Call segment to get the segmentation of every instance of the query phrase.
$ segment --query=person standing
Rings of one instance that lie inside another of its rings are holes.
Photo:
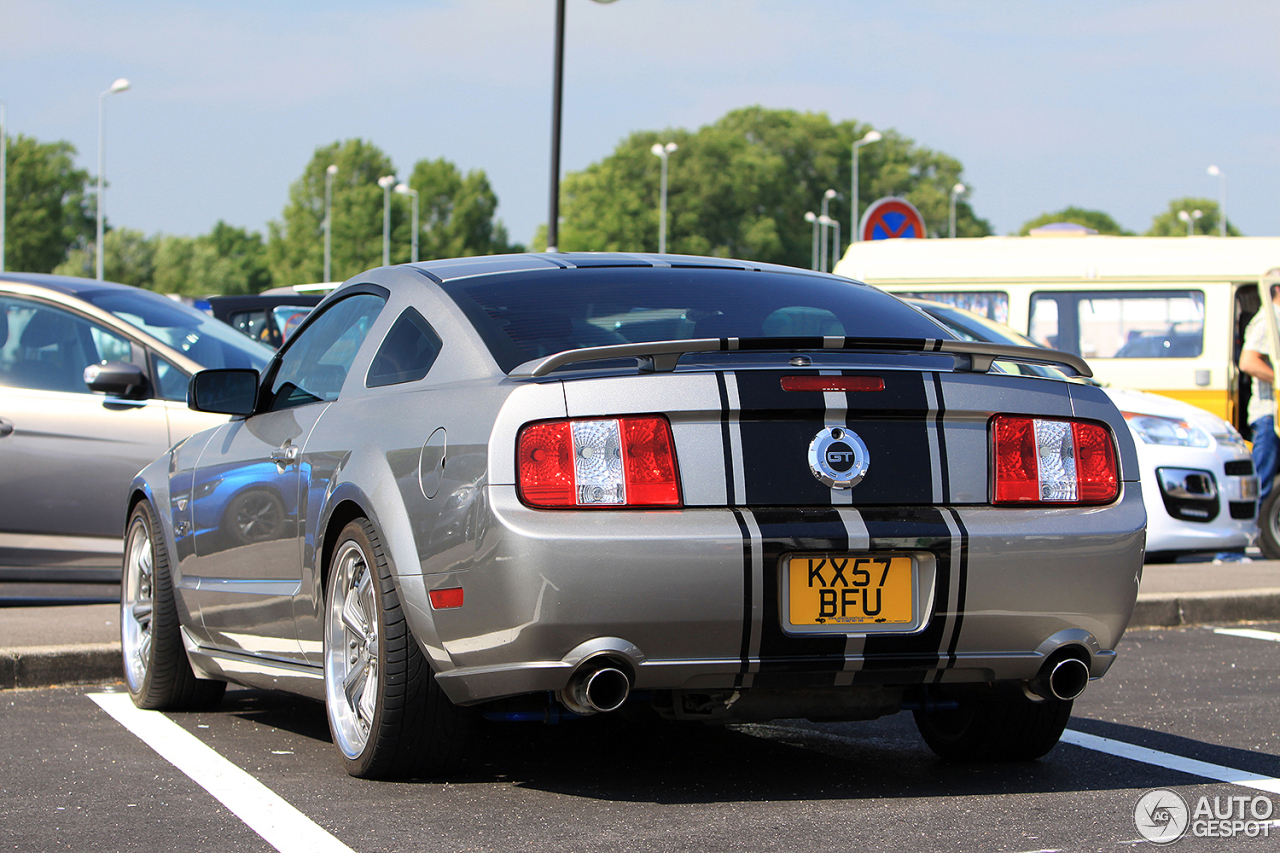
[[[1272,484],[1277,472],[1278,455],[1280,444],[1275,431],[1275,407],[1273,386],[1275,375],[1271,359],[1269,331],[1265,314],[1260,309],[1247,327],[1238,367],[1252,378],[1252,393],[1248,404],[1247,419],[1252,431],[1254,469],[1259,482],[1259,503],[1264,503],[1272,489]],[[1272,309],[1280,324],[1280,285],[1271,285]]]

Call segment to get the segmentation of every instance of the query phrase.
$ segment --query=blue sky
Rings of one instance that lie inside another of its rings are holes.
[[[964,2],[875,3],[853,0],[568,0],[562,169],[576,170],[604,157],[632,130],[701,127],[737,107],[753,104],[817,112],[891,129],[960,159],[975,211],[1005,234],[1033,216],[1071,204],[1107,211],[1128,229],[1140,231],[1177,196],[1219,197],[1220,184],[1205,172],[1214,163],[1228,175],[1228,216],[1248,235],[1280,235],[1280,4],[1272,2]],[[555,0],[191,1],[0,0],[0,100],[7,104],[9,132],[74,143],[81,165],[96,173],[98,95],[121,76],[133,87],[106,100],[107,213],[112,224],[153,232],[200,235],[220,219],[259,231],[281,214],[288,190],[318,146],[356,136],[388,152],[403,177],[418,159],[442,157],[488,173],[513,240],[527,241],[546,216]]]

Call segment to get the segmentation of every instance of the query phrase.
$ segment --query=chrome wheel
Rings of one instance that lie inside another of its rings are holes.
[[[325,631],[325,675],[327,704],[333,731],[339,747],[348,758],[356,758],[365,751],[374,722],[380,688],[378,614],[374,579],[367,556],[356,541],[348,539],[340,544],[336,554],[326,608]]]
[[[140,691],[150,666],[152,643],[152,623],[154,603],[153,589],[155,564],[150,526],[146,517],[140,514],[135,516],[129,530],[126,544],[121,605],[122,642],[126,676],[130,687],[135,692]]]

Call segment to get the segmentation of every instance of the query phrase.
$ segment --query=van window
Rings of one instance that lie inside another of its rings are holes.
[[[1039,344],[1074,353],[1085,358],[1197,358],[1203,353],[1204,295],[1202,291],[1110,291],[1040,292],[1032,294],[1028,330],[1029,336]]]
[[[962,308],[985,317],[998,323],[1007,325],[1009,317],[1009,297],[1006,291],[941,291],[919,292],[899,292],[895,290],[894,295],[904,298],[914,298],[936,302]]]

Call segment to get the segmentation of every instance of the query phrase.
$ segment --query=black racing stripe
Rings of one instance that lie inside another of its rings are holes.
[[[947,651],[948,666],[954,666],[957,660],[956,655],[961,629],[966,607],[968,563],[969,563],[969,533],[958,513],[953,510],[948,510],[960,533],[960,565],[956,568],[959,573],[953,632]]]
[[[845,552],[849,547],[847,530],[837,510],[828,509],[770,509],[754,511],[753,516],[760,530],[763,548],[762,627],[760,645],[760,669],[752,683],[757,687],[790,685],[801,673],[833,673],[844,668],[845,635],[795,636],[783,632],[781,621],[782,556],[796,552]]]
[[[870,537],[871,551],[926,550],[934,555],[936,565],[935,592],[930,618],[923,630],[912,635],[868,635],[863,648],[864,666],[854,677],[855,683],[877,682],[876,672],[885,670],[904,671],[920,682],[939,665],[947,614],[951,574],[957,567],[952,566],[952,534],[940,510],[928,507],[902,509],[864,509],[861,513]]]
[[[825,397],[819,392],[783,392],[781,378],[792,375],[816,375],[807,371],[742,371],[735,374],[741,410],[739,416],[746,504],[755,507],[798,506],[831,506],[831,490],[816,479],[808,464],[808,447],[826,424]],[[927,419],[930,406],[925,384],[926,374],[907,371],[840,371],[843,376],[879,376],[886,382],[883,391],[849,394],[846,424],[866,442],[871,460],[868,474],[857,488],[855,499],[859,505],[930,505],[934,502],[929,433],[935,426]]]
[[[720,410],[724,467],[726,490],[726,505],[731,506],[735,505],[736,499],[734,488],[734,464],[730,434],[730,408],[725,375],[717,370],[716,377],[720,402]]]
[[[937,411],[934,423],[937,433],[939,452],[939,458],[938,462],[941,478],[942,498],[943,504],[950,504],[951,496],[949,481],[949,467],[944,426],[944,416],[946,412],[946,408],[941,377],[941,373],[934,373],[933,378],[937,403]]]
[[[750,641],[752,628],[754,595],[753,558],[753,546],[751,533],[742,512],[733,509],[734,516],[738,524],[743,542],[743,618],[740,651],[740,668],[735,678],[735,689],[741,688],[750,663]]]

